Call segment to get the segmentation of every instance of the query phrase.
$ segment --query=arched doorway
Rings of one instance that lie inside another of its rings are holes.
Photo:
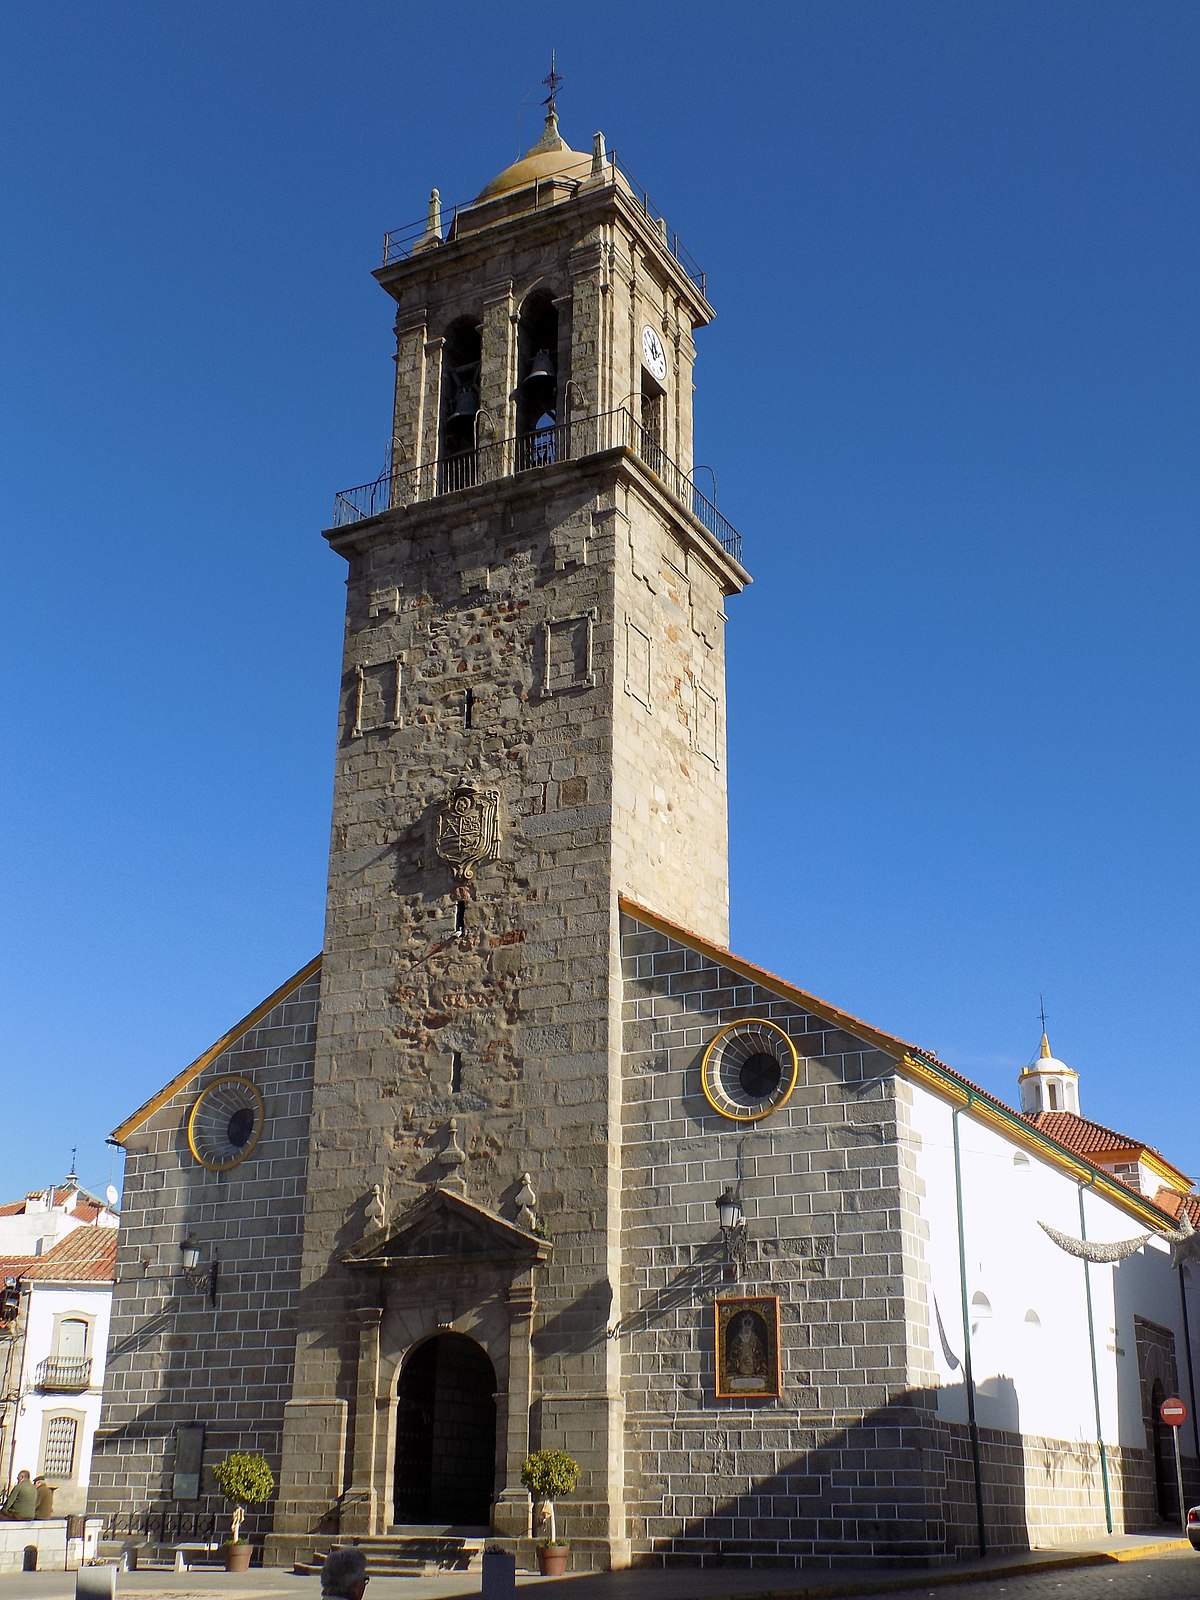
[[[495,1372],[489,1357],[476,1342],[460,1334],[446,1332],[419,1345],[405,1362],[398,1385],[394,1512],[396,1524],[487,1527],[494,1495],[496,1437]]]

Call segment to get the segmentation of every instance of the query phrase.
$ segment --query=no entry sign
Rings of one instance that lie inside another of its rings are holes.
[[[1181,1427],[1187,1419],[1187,1408],[1184,1402],[1177,1396],[1167,1397],[1160,1405],[1159,1414],[1162,1422],[1172,1427],[1177,1428]]]

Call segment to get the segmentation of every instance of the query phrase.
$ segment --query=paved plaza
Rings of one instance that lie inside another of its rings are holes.
[[[580,1573],[557,1579],[519,1574],[518,1587],[523,1591],[560,1588],[559,1600],[807,1600],[858,1600],[885,1592],[918,1597],[943,1595],[952,1600],[1084,1600],[1200,1600],[1200,1558],[1181,1537],[1138,1534],[960,1564],[923,1573],[889,1573],[858,1569],[834,1573],[819,1570],[753,1571],[718,1568],[639,1569],[613,1573]],[[319,1579],[276,1569],[255,1569],[245,1574],[229,1574],[214,1568],[198,1568],[184,1574],[161,1570],[117,1574],[117,1600],[319,1600]],[[479,1573],[428,1577],[375,1577],[370,1584],[369,1600],[457,1600],[480,1595]],[[46,1572],[0,1576],[0,1600],[75,1600],[75,1574]]]

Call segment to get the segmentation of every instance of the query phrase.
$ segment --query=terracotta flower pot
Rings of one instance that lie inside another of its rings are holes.
[[[222,1548],[226,1572],[243,1572],[249,1570],[253,1548],[249,1541],[239,1541],[235,1543],[227,1543]]]
[[[537,1552],[539,1571],[542,1576],[561,1576],[566,1573],[569,1559],[569,1548],[568,1544],[558,1544],[538,1547]]]

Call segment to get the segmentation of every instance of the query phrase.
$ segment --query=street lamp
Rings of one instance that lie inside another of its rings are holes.
[[[209,1267],[205,1268],[201,1267],[201,1246],[189,1236],[185,1236],[179,1246],[183,1275],[195,1286],[202,1286],[206,1288],[210,1305],[215,1307],[217,1300],[217,1294],[219,1267],[215,1255]]]
[[[726,1188],[716,1201],[716,1208],[727,1260],[726,1276],[738,1278],[746,1267],[748,1252],[747,1229],[742,1204],[731,1188]]]

